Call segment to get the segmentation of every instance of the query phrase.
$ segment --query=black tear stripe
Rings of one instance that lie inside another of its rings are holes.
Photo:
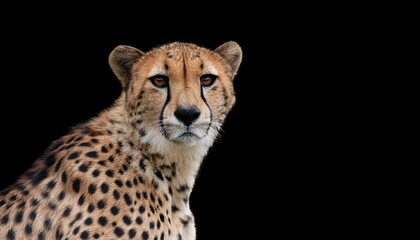
[[[212,111],[208,103],[207,103],[206,99],[204,95],[203,87],[201,87],[201,97],[208,108],[210,112],[210,119],[209,124],[206,130],[206,135],[207,135],[209,130],[211,126],[213,116]]]
[[[166,89],[167,89],[167,97],[165,102],[162,108],[162,110],[160,116],[160,127],[164,137],[169,140],[169,135],[163,125],[163,114],[167,105],[169,102],[171,97],[170,92],[170,85],[169,83]]]

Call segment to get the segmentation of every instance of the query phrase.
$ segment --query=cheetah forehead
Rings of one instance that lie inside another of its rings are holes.
[[[158,75],[166,75],[169,69],[169,65],[181,68],[186,67],[187,69],[193,67],[200,68],[202,74],[210,74],[219,75],[216,66],[214,65],[214,61],[220,61],[219,56],[206,49],[193,44],[185,43],[180,43],[176,42],[174,43],[168,44],[156,49],[151,50],[145,57],[146,59],[151,58],[154,60],[146,77],[150,77]]]

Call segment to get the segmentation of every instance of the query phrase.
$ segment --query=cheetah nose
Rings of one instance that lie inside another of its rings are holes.
[[[174,113],[175,117],[182,122],[187,126],[189,126],[200,116],[200,112],[198,108],[194,106],[192,107],[187,107],[189,108],[181,107],[177,108],[177,109]]]

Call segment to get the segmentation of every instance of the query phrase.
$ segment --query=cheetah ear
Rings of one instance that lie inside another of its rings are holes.
[[[235,75],[239,67],[242,60],[242,52],[241,48],[237,43],[233,41],[230,41],[223,44],[215,49],[215,52],[221,55],[227,62],[230,66],[232,70],[233,75]]]
[[[111,68],[115,74],[122,84],[123,88],[126,88],[128,84],[131,79],[131,71],[133,66],[144,54],[143,52],[136,48],[129,46],[123,45],[118,46],[110,53],[108,61]]]

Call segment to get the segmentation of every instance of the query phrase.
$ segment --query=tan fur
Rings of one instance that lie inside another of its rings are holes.
[[[233,42],[227,42],[214,51],[186,43],[170,43],[145,53],[130,46],[119,46],[110,54],[109,63],[123,87],[123,92],[111,107],[87,122],[75,127],[66,135],[54,142],[40,159],[12,186],[0,193],[0,239],[179,239],[190,240],[196,238],[194,220],[188,201],[200,165],[209,148],[213,143],[227,114],[235,103],[235,99],[232,81],[241,62],[242,54],[240,46]],[[159,88],[152,84],[152,80],[157,74],[169,78],[169,87]],[[211,87],[201,87],[200,78],[206,74],[216,75],[217,79]],[[195,109],[200,113],[192,121],[179,109]],[[183,113],[182,118],[176,111]]]

